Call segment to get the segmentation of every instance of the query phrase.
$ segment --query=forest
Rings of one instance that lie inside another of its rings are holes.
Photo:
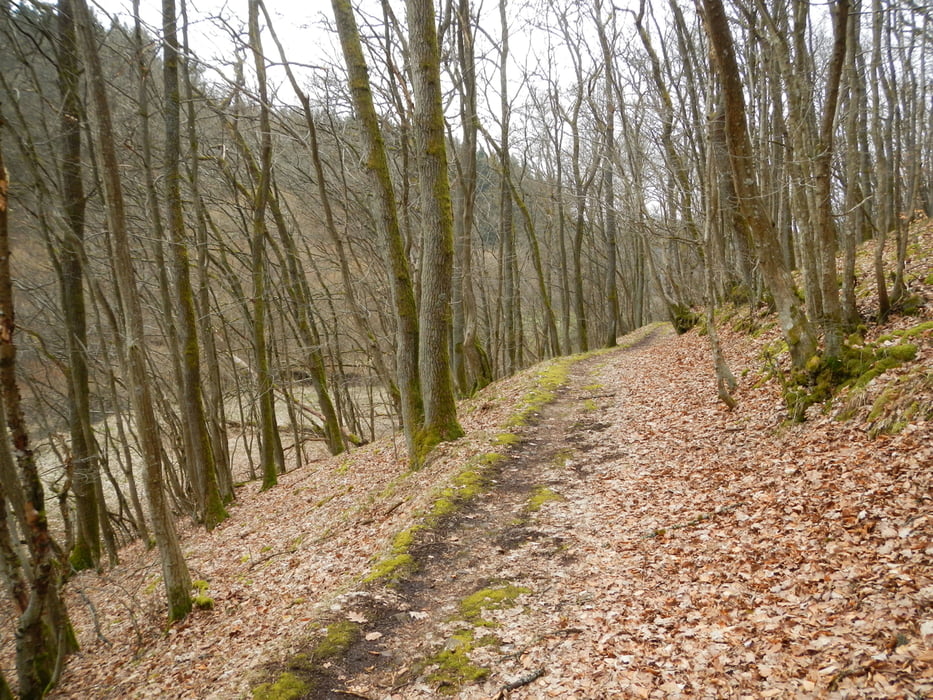
[[[866,326],[923,309],[925,299],[910,286],[909,265],[921,224],[933,211],[933,9],[908,0],[647,1],[333,0],[305,30],[321,54],[312,65],[291,55],[289,17],[258,0],[203,13],[181,0],[163,0],[155,23],[137,0],[118,16],[84,0],[0,0],[0,403],[6,428],[0,442],[0,576],[4,589],[0,643],[13,663],[0,666],[0,697],[42,698],[56,686],[78,646],[64,592],[78,573],[113,570],[126,547],[140,543],[158,553],[161,622],[180,624],[207,604],[187,561],[182,531],[217,529],[232,516],[242,484],[274,491],[282,477],[397,434],[396,459],[410,473],[429,467],[442,447],[465,436],[460,402],[545,360],[614,347],[620,338],[654,322],[669,322],[680,334],[702,327],[710,360],[710,393],[726,410],[736,407],[736,380],[717,333],[716,312],[727,304],[773,313],[780,342],[773,356],[789,421],[805,421],[835,387],[865,371],[858,361]],[[206,35],[228,48],[223,57],[198,47]]]

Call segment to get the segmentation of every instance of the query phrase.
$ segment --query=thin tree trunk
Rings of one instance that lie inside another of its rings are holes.
[[[85,196],[82,179],[81,150],[81,114],[78,55],[71,0],[58,0],[58,26],[57,65],[62,103],[61,118],[61,171],[66,227],[61,258],[61,286],[69,369],[69,405],[72,461],[74,465],[74,487],[76,510],[76,538],[69,564],[76,570],[98,567],[100,560],[100,534],[101,522],[98,511],[99,456],[91,425],[86,318],[83,263],[85,208]]]
[[[376,208],[376,221],[387,257],[391,296],[396,325],[396,368],[401,399],[403,427],[411,461],[417,458],[416,437],[423,425],[424,415],[418,370],[418,319],[411,274],[399,223],[395,197],[383,138],[376,113],[358,28],[350,0],[331,0],[348,74],[349,85],[357,118],[360,122],[365,149],[365,164],[373,183]]]
[[[605,347],[613,347],[617,345],[618,327],[620,312],[617,279],[617,224],[614,175],[616,152],[615,129],[615,87],[613,75],[614,57],[602,16],[596,16],[597,31],[601,47],[605,74],[604,78],[606,107],[605,108],[603,168],[604,206],[604,225],[606,241],[606,271],[605,284],[608,321],[605,342]],[[609,20],[614,32],[615,26],[614,20]],[[601,8],[601,3],[597,3],[597,11]],[[614,18],[614,9],[610,14]]]
[[[59,593],[58,571],[54,560],[44,501],[44,492],[27,431],[16,374],[15,319],[10,261],[10,242],[8,226],[8,178],[0,143],[0,404],[7,429],[0,438],[5,441],[9,438],[24,495],[26,529],[23,533],[27,540],[31,569],[28,573],[28,587],[15,573],[15,565],[9,556],[9,531],[6,525],[6,501],[0,485],[0,506],[3,510],[0,532],[3,549],[4,573],[14,574],[11,583],[19,614],[16,631],[16,662],[20,694],[25,699],[42,698],[56,681],[61,662],[60,656],[77,650],[77,642]],[[0,131],[5,125],[0,117]]]
[[[820,237],[820,273],[823,314],[822,322],[826,357],[832,359],[839,358],[842,348],[842,310],[840,301],[836,263],[838,239],[832,208],[831,178],[832,174],[833,136],[841,81],[846,54],[847,27],[849,11],[849,0],[837,0],[835,7],[831,8],[834,36],[833,50],[829,65],[825,96],[819,132],[818,150],[815,161],[815,194],[817,199],[818,229]]]
[[[191,609],[191,578],[180,547],[171,512],[165,497],[162,472],[162,449],[159,429],[154,410],[147,370],[145,330],[126,224],[125,206],[108,101],[101,64],[92,30],[92,17],[85,0],[77,0],[75,8],[77,31],[82,43],[90,90],[95,107],[98,133],[97,144],[102,172],[109,227],[114,241],[114,267],[124,305],[124,331],[126,339],[126,368],[132,386],[131,395],[146,472],[147,493],[153,529],[161,560],[163,577],[167,598],[169,620],[183,619]]]
[[[211,439],[214,462],[222,503],[230,503],[234,498],[233,475],[229,452],[229,440],[227,432],[222,382],[220,374],[219,356],[214,338],[214,328],[211,320],[207,245],[208,241],[207,217],[200,188],[200,166],[198,132],[195,122],[194,92],[188,63],[186,59],[182,62],[187,108],[187,136],[191,156],[188,160],[190,187],[195,209],[197,244],[196,263],[199,275],[197,316],[199,320],[203,342],[203,352],[207,366],[207,378],[204,384],[204,400]],[[183,18],[183,31],[184,55],[190,55],[188,37],[188,24],[185,0],[181,0],[181,14]]]
[[[881,98],[881,94],[886,78],[882,61],[881,41],[884,17],[884,11],[880,0],[872,0],[872,46],[870,68],[871,100],[871,136],[874,148],[875,160],[872,168],[876,173],[876,185],[874,191],[875,210],[874,225],[875,234],[874,267],[876,290],[879,297],[879,318],[884,319],[889,314],[891,302],[886,284],[883,255],[888,232],[894,229],[892,171],[889,156],[889,149],[893,148],[884,131]]]
[[[866,116],[860,112],[865,90],[864,75],[859,71],[857,62],[861,11],[861,0],[854,0],[846,27],[848,49],[845,67],[845,78],[847,95],[845,117],[845,203],[847,227],[842,236],[843,262],[841,303],[844,323],[848,326],[855,326],[859,319],[855,295],[855,271],[857,246],[862,240],[866,217],[864,208],[860,169],[862,162],[859,135],[860,124]]]
[[[275,412],[273,385],[269,361],[266,324],[267,303],[265,290],[266,280],[266,258],[264,244],[266,231],[265,214],[271,190],[271,166],[272,152],[271,135],[265,66],[265,58],[262,51],[258,15],[258,0],[249,0],[249,42],[253,57],[259,91],[260,173],[256,182],[252,213],[252,226],[250,250],[251,266],[253,339],[260,413],[262,490],[269,489],[277,483],[278,473],[283,472],[285,468],[280,447],[280,439]]]
[[[774,226],[763,206],[755,175],[751,165],[754,161],[748,131],[744,95],[728,20],[721,0],[702,0],[704,20],[713,50],[714,61],[723,87],[726,117],[725,130],[740,210],[748,225],[756,246],[763,273],[774,298],[780,325],[795,368],[802,368],[816,351],[816,338],[809,320],[801,311],[792,278],[780,255],[780,247]]]
[[[182,411],[190,436],[186,457],[190,462],[188,472],[193,475],[199,515],[209,531],[228,517],[220,495],[215,460],[203,402],[200,353],[194,295],[190,275],[189,253],[185,238],[185,227],[181,191],[180,150],[181,140],[181,104],[176,6],[174,0],[162,0],[163,37],[163,82],[165,94],[165,139],[163,161],[168,229],[173,257],[177,311],[181,333]]]
[[[472,247],[476,197],[478,128],[475,45],[469,0],[459,0],[457,13],[460,30],[457,43],[462,76],[461,118],[462,130],[461,205],[457,251],[462,322],[462,341],[458,352],[455,343],[455,352],[461,356],[463,367],[462,373],[458,372],[461,392],[468,394],[488,384],[491,379],[491,370],[488,357],[477,335],[477,308],[474,287],[476,282],[473,270],[473,251]]]
[[[499,69],[500,111],[500,138],[497,150],[500,162],[499,209],[499,231],[502,254],[500,260],[500,275],[503,287],[502,299],[504,371],[507,376],[513,374],[519,366],[521,336],[517,328],[519,321],[518,301],[519,297],[519,282],[515,274],[516,260],[513,208],[510,186],[511,179],[510,116],[509,89],[507,69],[509,53],[509,30],[506,14],[506,0],[499,0],[498,4],[500,23]]]

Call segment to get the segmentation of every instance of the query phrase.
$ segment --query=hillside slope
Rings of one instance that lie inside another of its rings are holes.
[[[933,429],[923,410],[897,413],[896,434],[877,433],[878,420],[837,421],[833,412],[847,404],[863,419],[887,392],[886,406],[933,406],[933,280],[925,262],[910,278],[923,302],[918,316],[897,317],[870,337],[908,338],[918,347],[913,361],[890,369],[825,414],[813,406],[805,423],[789,423],[778,382],[762,374],[762,351],[776,342],[774,329],[752,336],[722,329],[723,349],[740,382],[732,412],[717,401],[706,338],[695,332],[676,337],[665,327],[642,329],[613,351],[546,363],[492,386],[461,406],[466,438],[441,447],[421,472],[405,472],[400,440],[386,440],[288,474],[269,493],[242,486],[231,518],[210,534],[189,526],[184,534],[185,553],[213,606],[166,630],[156,554],[136,544],[112,572],[79,574],[67,584],[68,602],[83,648],[68,664],[54,698],[179,698],[286,697],[428,698],[443,693],[465,698],[748,696],[755,697],[927,697],[933,694]],[[12,677],[11,610],[0,607],[0,665]]]

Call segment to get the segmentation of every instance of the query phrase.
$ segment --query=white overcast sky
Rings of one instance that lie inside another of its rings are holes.
[[[329,34],[321,28],[322,21],[331,17],[330,3],[322,0],[303,2],[292,0],[264,0],[271,17],[275,31],[284,46],[288,60],[294,64],[319,64],[323,59],[335,60],[335,47]],[[233,53],[230,33],[221,28],[225,25],[232,31],[242,32],[245,40],[248,8],[246,0],[232,0],[225,2],[214,0],[187,0],[190,42],[193,53],[208,66],[220,66],[231,61]],[[121,24],[132,26],[132,0],[89,0],[99,11],[118,18]],[[161,0],[140,0],[141,19],[157,37],[161,32]],[[278,52],[270,37],[264,36],[264,51],[270,61],[278,61]],[[283,72],[270,71],[270,81],[281,84],[286,82]],[[176,0],[176,7],[180,10],[181,0]]]

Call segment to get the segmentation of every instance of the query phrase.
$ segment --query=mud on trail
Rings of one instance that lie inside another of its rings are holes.
[[[597,419],[608,404],[618,400],[615,392],[593,378],[593,370],[605,364],[605,356],[597,354],[571,364],[567,380],[520,434],[520,441],[509,449],[507,457],[486,474],[485,489],[433,528],[419,532],[409,551],[414,561],[413,570],[388,586],[377,583],[341,596],[336,622],[345,617],[359,626],[346,652],[314,668],[312,697],[329,699],[433,697],[458,694],[462,697],[489,697],[491,688],[501,695],[534,682],[547,671],[544,667],[529,670],[521,661],[523,649],[501,632],[509,620],[534,605],[535,594],[560,586],[563,569],[575,558],[574,532],[549,520],[549,502],[567,501],[567,494],[580,489],[595,466],[584,456],[602,447],[602,432],[610,425]],[[617,352],[647,353],[671,334],[662,326]],[[571,639],[577,632],[566,618],[559,627],[541,631],[541,635]]]

